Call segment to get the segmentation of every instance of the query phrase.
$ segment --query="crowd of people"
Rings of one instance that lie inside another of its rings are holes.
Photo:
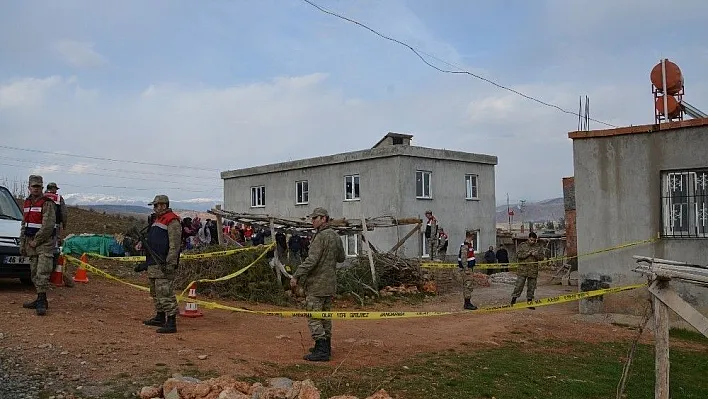
[[[146,261],[135,266],[136,273],[146,271],[156,314],[142,324],[157,327],[157,333],[177,333],[176,316],[178,309],[174,283],[182,251],[218,243],[218,229],[216,221],[208,219],[202,223],[198,217],[181,219],[170,207],[169,197],[159,194],[149,203],[154,209],[148,220],[148,226],[131,250],[144,253]],[[336,231],[329,226],[330,218],[327,209],[317,207],[310,216],[315,233],[311,239],[295,234],[289,236],[279,231],[274,238],[276,256],[287,258],[290,264],[297,266],[289,283],[294,291],[299,285],[306,294],[305,302],[306,310],[314,312],[329,312],[332,308],[332,299],[336,292],[336,266],[345,260],[344,244]],[[21,255],[30,257],[32,280],[37,292],[36,300],[23,303],[23,307],[35,310],[37,315],[45,316],[49,307],[47,297],[50,275],[53,270],[53,260],[60,235],[67,221],[65,206],[55,183],[50,183],[44,193],[42,176],[30,175],[29,180],[29,196],[24,200],[20,248]],[[538,242],[536,234],[531,232],[527,241],[518,246],[517,256],[520,263],[511,302],[513,306],[526,285],[527,301],[533,301],[540,263],[545,257],[545,247]],[[465,310],[478,309],[471,301],[473,287],[471,274],[475,264],[475,232],[468,230],[458,252],[458,265],[461,272]],[[315,345],[303,359],[310,361],[328,361],[331,356],[332,323],[329,319],[308,318],[308,326]],[[227,220],[223,226],[223,237],[239,245],[261,245],[271,233],[264,229]],[[448,236],[428,209],[425,235],[428,240],[430,257],[435,259],[446,252]],[[485,261],[508,263],[508,254],[503,247],[495,252],[491,245],[485,256]]]

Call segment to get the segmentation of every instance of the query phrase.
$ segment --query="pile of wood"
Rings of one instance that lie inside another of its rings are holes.
[[[387,287],[415,286],[419,293],[424,283],[420,266],[416,260],[404,259],[391,254],[375,252],[372,255],[376,272],[376,285],[373,281],[368,257],[361,256],[349,266],[340,268],[337,273],[338,286],[337,293],[344,295],[352,295],[360,299],[367,296],[378,296],[381,289]]]
[[[402,258],[390,253],[374,253],[373,258],[379,284],[380,287],[390,286],[411,285],[420,286],[423,282],[423,277],[420,265],[417,260]],[[361,263],[368,264],[368,259],[360,256],[359,261]]]

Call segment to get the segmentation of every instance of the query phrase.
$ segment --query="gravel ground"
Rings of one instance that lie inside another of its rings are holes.
[[[67,393],[54,381],[39,370],[28,369],[17,357],[14,348],[8,348],[0,347],[0,398],[15,399],[38,399],[41,392],[45,393],[44,397],[56,399],[67,399],[75,397]]]

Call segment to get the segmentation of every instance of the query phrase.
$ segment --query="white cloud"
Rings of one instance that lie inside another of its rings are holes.
[[[66,83],[66,80],[59,76],[51,76],[46,78],[29,78],[17,79],[0,86],[0,109],[5,108],[35,106],[41,105],[50,91],[59,86]]]
[[[54,173],[60,171],[60,166],[58,165],[39,165],[32,168],[31,171],[32,174],[36,174],[40,175],[48,173]]]
[[[62,59],[62,61],[72,66],[82,68],[91,68],[100,66],[105,64],[106,62],[105,58],[100,54],[94,50],[94,44],[92,43],[65,39],[56,41],[52,47],[53,51]]]
[[[79,163],[72,165],[68,170],[69,173],[81,174],[85,172],[90,171],[93,167],[93,165],[82,163]]]
[[[315,73],[301,76],[281,77],[258,83],[225,87],[186,87],[179,85],[152,85],[146,90],[138,90],[129,96],[107,100],[99,98],[89,103],[77,99],[69,85],[52,97],[52,103],[36,103],[28,114],[5,114],[15,146],[32,148],[28,127],[50,133],[52,145],[41,148],[86,155],[158,163],[196,166],[226,170],[368,148],[388,131],[411,132],[416,145],[498,155],[500,161],[497,171],[497,189],[521,193],[526,197],[541,199],[561,193],[560,177],[572,175],[572,149],[566,133],[575,128],[577,119],[509,93],[481,85],[474,93],[469,90],[468,81],[458,76],[439,75],[430,86],[389,99],[373,101],[349,97],[330,84],[326,74]],[[92,173],[116,175],[102,170],[100,161],[88,163],[75,163],[61,174],[55,173],[51,178],[81,186],[102,185],[134,187],[161,189],[176,200],[187,198],[183,194],[203,190],[205,199],[220,192],[221,184],[217,172],[185,170],[183,174],[205,176],[201,179],[179,177],[179,170],[134,165],[136,171],[173,173],[159,184],[159,174],[146,181],[96,177]],[[643,92],[598,88],[589,95],[606,97],[598,106],[597,114],[623,124],[637,123]],[[576,102],[577,87],[567,84],[534,84],[515,88],[570,107]],[[124,168],[128,166],[111,164],[109,168]],[[59,172],[58,168],[49,168],[47,172]]]

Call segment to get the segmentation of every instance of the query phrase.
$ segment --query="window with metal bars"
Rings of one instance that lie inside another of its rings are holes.
[[[662,210],[663,236],[669,238],[708,238],[708,169],[694,169],[690,170],[666,171],[662,172]]]

